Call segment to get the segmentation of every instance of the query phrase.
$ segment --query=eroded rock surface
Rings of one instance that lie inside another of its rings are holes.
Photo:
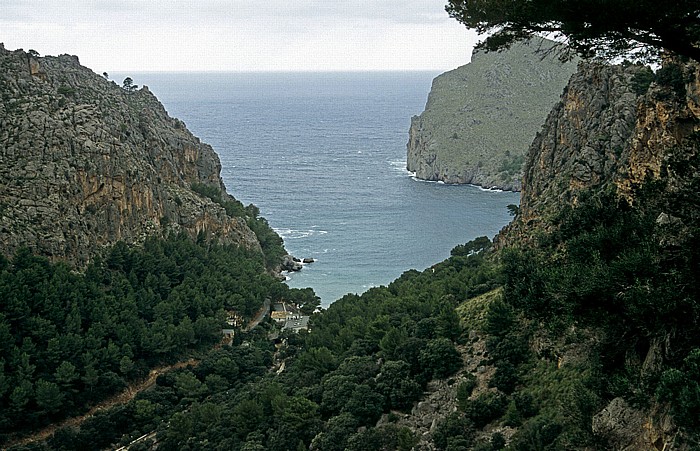
[[[200,233],[253,249],[260,249],[259,243],[243,218],[229,217],[221,206],[194,192],[192,185],[208,186],[226,192],[220,176],[221,165],[218,157],[211,147],[192,135],[182,122],[169,116],[163,106],[147,88],[128,90],[80,65],[77,57],[66,55],[42,58],[20,51],[7,51],[0,44],[0,245],[3,254],[10,255],[19,247],[26,246],[53,259],[66,259],[81,266],[91,259],[96,250],[120,240],[135,244],[149,235],[171,230],[183,230],[194,236]]]

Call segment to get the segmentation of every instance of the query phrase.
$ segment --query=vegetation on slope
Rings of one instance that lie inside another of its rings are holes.
[[[164,239],[148,238],[142,248],[130,248],[121,242],[113,247],[104,258],[91,264],[84,273],[77,273],[64,263],[53,264],[23,248],[10,260],[0,259],[0,356],[0,432],[4,434],[37,427],[80,412],[88,406],[123,388],[131,380],[142,378],[156,365],[181,359],[192,351],[206,349],[219,342],[228,310],[248,318],[260,308],[265,298],[276,297],[289,290],[273,277],[265,273],[261,255],[238,247],[193,241],[183,234]]]
[[[259,215],[259,209],[254,204],[250,204],[246,207],[240,202],[217,187],[200,183],[196,183],[191,186],[193,191],[200,195],[210,199],[224,208],[229,217],[240,217],[245,218],[248,226],[255,234],[264,254],[266,266],[270,269],[275,269],[280,265],[283,256],[286,255],[282,238],[270,227],[266,219]]]
[[[697,205],[683,203],[675,208],[665,203],[659,186],[645,186],[637,199],[642,208],[633,208],[610,193],[593,193],[581,199],[578,206],[564,209],[555,220],[556,230],[541,236],[537,246],[507,249],[502,255],[505,286],[503,302],[494,305],[488,317],[487,329],[491,334],[489,348],[497,370],[491,384],[511,397],[512,403],[502,421],[521,426],[511,445],[511,449],[544,449],[577,449],[593,446],[606,446],[591,428],[593,414],[601,410],[613,398],[620,397],[633,406],[643,410],[653,404],[670,406],[687,441],[698,439],[699,390],[694,378],[694,363],[700,348],[697,319],[700,314],[699,294],[694,281],[700,270],[697,253]],[[689,225],[682,242],[669,240],[678,237],[663,221],[657,221],[663,211]],[[534,341],[541,342],[536,350],[523,344]]]
[[[498,275],[492,264],[484,260],[484,250],[491,244],[484,238],[454,249],[452,258],[425,272],[410,271],[387,287],[375,288],[361,296],[349,295],[331,305],[328,310],[313,317],[311,334],[290,335],[281,356],[287,359],[286,370],[278,374],[265,371],[272,363],[273,348],[264,335],[248,335],[242,345],[215,350],[197,367],[177,371],[159,379],[156,387],[143,393],[127,405],[92,419],[78,430],[66,429],[42,445],[29,445],[20,449],[44,449],[79,448],[90,430],[92,443],[110,444],[119,440],[122,433],[134,437],[158,428],[158,442],[169,449],[210,449],[217,446],[229,449],[294,449],[301,444],[306,448],[313,442],[320,449],[379,449],[387,445],[392,449],[410,449],[416,438],[409,429],[391,424],[372,428],[384,411],[409,411],[430,379],[448,377],[463,366],[454,344],[463,332],[454,309],[464,299],[490,291],[498,284]]]
[[[580,196],[578,205],[565,208],[553,219],[554,228],[540,234],[535,244],[492,252],[485,237],[455,248],[451,258],[421,273],[410,270],[388,286],[371,289],[361,296],[347,295],[313,317],[311,333],[285,336],[287,345],[276,351],[262,333],[238,339],[239,346],[212,351],[200,366],[179,370],[159,379],[156,387],[139,395],[135,401],[91,420],[78,430],[65,430],[42,445],[31,445],[20,449],[78,449],[87,434],[102,434],[103,443],[127,442],[143,433],[158,431],[152,438],[168,449],[289,449],[358,450],[411,449],[421,438],[398,419],[413,408],[431,379],[449,379],[465,365],[455,345],[470,347],[474,333],[485,338],[488,364],[496,370],[478,391],[474,376],[464,376],[456,391],[458,410],[435,423],[429,439],[440,450],[482,449],[590,449],[610,447],[610,438],[592,427],[595,415],[614,398],[621,398],[641,412],[653,405],[671,409],[676,427],[676,445],[696,443],[700,433],[697,373],[699,348],[697,275],[700,271],[697,244],[699,211],[692,196],[669,199],[663,183],[653,183],[638,189],[638,204],[632,207],[607,190]],[[667,169],[671,174],[696,173],[699,163],[693,159],[670,163]],[[283,372],[268,371],[279,358],[286,362]],[[661,211],[678,221],[658,221]],[[687,188],[696,188],[697,180],[690,176]],[[650,364],[649,354],[663,354]],[[457,310],[467,317],[461,323]]]

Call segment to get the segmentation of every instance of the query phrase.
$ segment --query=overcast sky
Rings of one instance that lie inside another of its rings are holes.
[[[447,15],[443,8],[447,0],[188,0],[1,0],[0,39],[7,49],[34,49],[43,55],[74,54],[79,56],[81,63],[100,73],[104,71],[223,71],[450,70],[468,62],[476,36]]]

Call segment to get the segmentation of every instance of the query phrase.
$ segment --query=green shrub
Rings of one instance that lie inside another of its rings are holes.
[[[444,338],[438,338],[429,341],[425,350],[421,351],[419,359],[423,367],[425,372],[437,378],[444,378],[453,374],[462,367],[462,361],[461,356],[455,348],[454,344],[449,340]]]
[[[76,92],[74,88],[69,86],[63,85],[57,89],[58,94],[60,94],[67,97],[71,97],[75,95]]]
[[[671,368],[663,373],[656,393],[657,399],[663,402],[669,402],[672,407],[674,418],[680,425],[695,429],[700,428],[700,348],[694,348],[685,359],[681,369]]]
[[[665,65],[658,70],[656,74],[656,80],[659,85],[668,87],[674,92],[677,97],[681,99],[685,98],[685,84],[686,82],[682,66],[674,63],[670,63]]]
[[[513,437],[510,448],[515,451],[525,451],[555,449],[560,449],[551,446],[561,433],[563,428],[561,424],[554,420],[543,416],[538,416],[524,424]]]
[[[466,374],[466,380],[461,383],[457,388],[456,393],[456,397],[459,406],[462,411],[477,384],[476,376],[472,374]]]
[[[465,444],[469,445],[473,442],[475,434],[474,424],[464,415],[459,413],[452,413],[436,425],[435,429],[432,433],[432,439],[434,444],[438,450],[447,450],[450,443],[454,450],[457,440]]]
[[[654,72],[648,67],[643,67],[640,71],[635,73],[632,78],[630,83],[632,89],[635,94],[639,95],[643,95],[647,92],[649,87],[655,78]]]
[[[501,417],[505,412],[508,405],[507,397],[503,393],[497,392],[487,392],[472,400],[468,400],[463,404],[462,409],[466,417],[472,421],[477,428],[482,428],[491,422]]]

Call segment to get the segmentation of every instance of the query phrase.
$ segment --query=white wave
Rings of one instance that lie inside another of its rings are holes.
[[[407,165],[407,160],[389,160],[389,164],[395,168],[398,169],[405,169]]]
[[[467,186],[477,188],[481,191],[485,192],[500,193],[504,192],[504,190],[494,187],[487,188],[482,186],[471,184],[449,183],[442,180],[428,180],[419,178],[415,176],[415,173],[412,174],[411,179],[418,182],[427,183],[450,186]]]
[[[319,225],[315,225],[315,224],[309,227],[312,229],[315,229],[311,231],[313,234],[317,233],[321,235],[324,235],[329,233],[328,231],[324,230],[317,230],[321,227]]]
[[[407,168],[407,160],[391,160],[387,162],[391,165],[393,171],[400,173],[400,176],[416,177],[416,172],[409,171]]]
[[[272,228],[276,233],[285,240],[300,239],[307,238],[316,234],[320,235],[324,235],[330,232],[323,230],[301,230],[285,228]]]
[[[419,178],[413,172],[413,176],[412,174],[411,179],[417,182],[425,183],[429,183],[436,184],[440,183],[441,181],[428,180]],[[445,183],[443,182],[442,182],[443,184]]]
[[[475,185],[470,185],[478,188],[482,191],[489,192],[493,192],[500,193],[505,191],[501,189],[495,187],[487,188],[481,186]]]
[[[336,252],[337,250],[336,248],[328,249],[330,248],[325,248],[325,249],[318,251],[314,251],[310,253],[313,255],[318,255],[327,254],[330,252]]]

